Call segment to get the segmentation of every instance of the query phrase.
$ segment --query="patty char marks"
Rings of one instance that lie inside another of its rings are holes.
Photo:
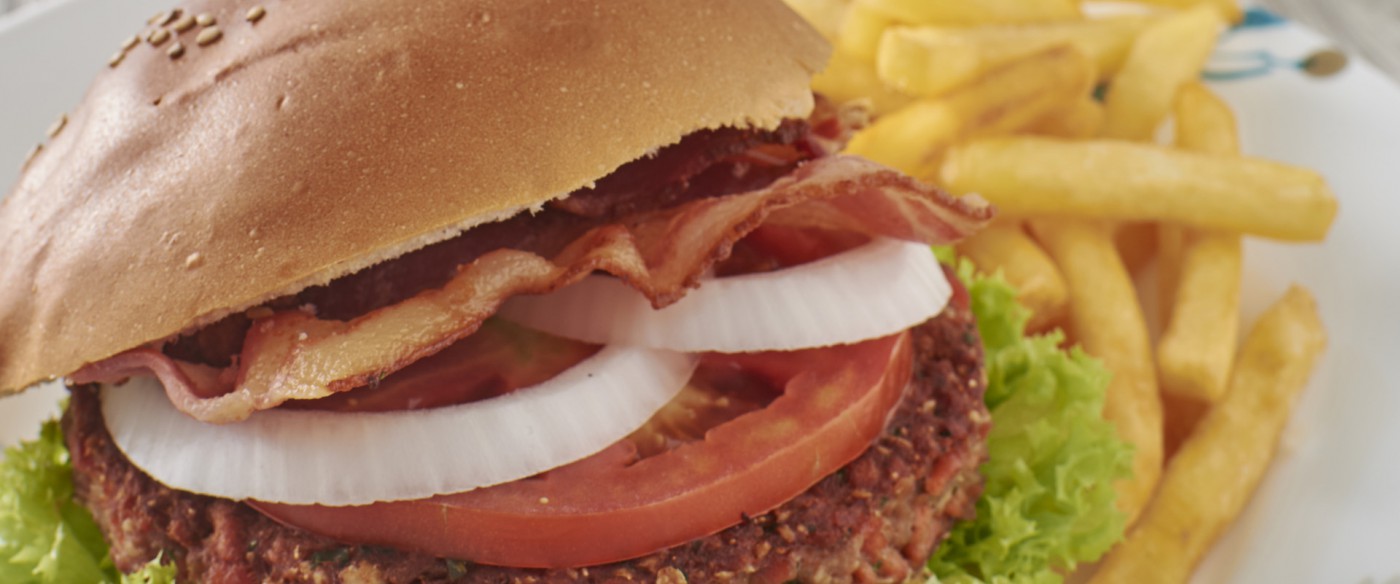
[[[91,387],[76,388],[63,422],[72,458],[77,496],[94,514],[110,542],[117,567],[130,571],[161,555],[180,564],[181,581],[223,584],[266,582],[395,583],[459,582],[463,583],[657,582],[667,584],[722,582],[901,582],[915,575],[954,522],[971,518],[983,484],[976,470],[984,458],[989,418],[983,402],[982,352],[970,311],[950,306],[944,313],[915,329],[916,368],[905,397],[892,416],[886,432],[861,457],[780,507],[716,534],[634,560],[590,568],[543,570],[485,566],[374,547],[349,546],[274,522],[243,504],[166,489],[132,466],[114,446],[102,420],[97,392]]]

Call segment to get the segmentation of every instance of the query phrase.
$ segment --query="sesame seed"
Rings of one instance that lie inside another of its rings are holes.
[[[147,37],[147,41],[154,46],[159,46],[170,38],[170,34],[168,30],[164,29],[158,29],[151,31]]]
[[[133,35],[125,40],[122,45],[122,51],[128,51],[135,47],[141,40],[139,35]]]
[[[198,266],[202,261],[202,255],[198,252],[194,252],[189,254],[185,260],[185,268],[193,268]]]
[[[208,13],[201,13],[195,17],[198,25],[205,27],[211,26],[216,23],[215,17]]]
[[[244,18],[249,22],[255,23],[261,20],[266,13],[264,6],[258,5],[260,6],[255,6],[249,9]]]
[[[112,55],[109,59],[108,63],[109,67],[115,68],[117,66],[121,63],[126,55],[125,51],[118,51]]]
[[[46,132],[49,138],[54,138],[65,128],[68,121],[68,118],[66,114],[62,114],[58,119],[56,119]]]
[[[175,42],[167,51],[167,55],[172,59],[177,59],[184,55],[185,51],[184,45],[179,42]]]
[[[35,144],[27,154],[22,164],[21,169],[25,168],[36,158],[43,148],[43,144]]]
[[[549,504],[551,500],[547,497],[542,497],[538,500],[540,504]]]
[[[194,17],[188,14],[184,14],[171,25],[178,32],[185,32],[193,28],[196,23]]]
[[[169,11],[163,11],[156,14],[148,19],[148,24],[153,25],[160,26],[156,23],[163,22],[169,15]]]
[[[157,26],[165,26],[176,20],[181,15],[182,11],[179,9],[175,9],[169,12],[163,13],[162,18],[153,23]]]
[[[206,46],[219,40],[222,35],[221,30],[216,26],[211,26],[211,27],[201,30],[197,36],[196,41],[199,46]]]

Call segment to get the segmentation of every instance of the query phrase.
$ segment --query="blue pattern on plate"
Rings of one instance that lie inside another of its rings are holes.
[[[1288,21],[1283,17],[1264,8],[1258,7],[1250,7],[1244,11],[1243,20],[1231,28],[1234,30],[1285,25]]]
[[[1346,60],[1344,55],[1332,49],[1325,49],[1299,59],[1281,58],[1266,50],[1232,51],[1216,51],[1202,73],[1202,78],[1211,81],[1232,81],[1259,77],[1280,69],[1295,69],[1317,77],[1329,76],[1339,71],[1345,66]],[[1248,33],[1267,28],[1282,26],[1288,22],[1284,17],[1260,7],[1252,7],[1245,10],[1242,20],[1231,28],[1226,34]]]

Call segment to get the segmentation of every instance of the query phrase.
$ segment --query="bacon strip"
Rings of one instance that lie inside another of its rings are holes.
[[[850,156],[832,156],[809,162],[768,187],[736,195],[696,200],[678,207],[636,215],[592,229],[551,258],[513,249],[490,251],[463,267],[447,284],[348,321],[324,320],[300,311],[285,311],[253,324],[233,369],[211,374],[174,363],[170,358],[148,349],[139,349],[84,368],[72,376],[76,383],[108,381],[147,371],[160,377],[177,408],[204,422],[232,423],[292,399],[314,399],[365,385],[445,348],[476,330],[511,295],[545,293],[576,282],[595,270],[614,274],[648,297],[658,309],[679,300],[713,264],[727,257],[733,244],[766,221],[787,226],[828,228],[936,244],[951,243],[977,230],[991,218],[991,208],[976,200],[958,199],[874,163]]]

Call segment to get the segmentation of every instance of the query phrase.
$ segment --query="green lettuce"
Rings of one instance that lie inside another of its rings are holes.
[[[930,561],[929,569],[942,584],[1000,583],[1057,583],[1080,563],[1094,561],[1123,536],[1125,518],[1114,506],[1113,482],[1129,475],[1131,450],[1100,415],[1108,378],[1106,369],[1078,349],[1060,350],[1062,335],[1024,336],[1029,312],[1015,301],[1015,291],[998,277],[975,275],[969,262],[961,262],[958,273],[967,286],[985,348],[988,379],[986,401],[994,423],[988,438],[989,459],[982,467],[986,490],[978,503],[976,520],[959,525]]]
[[[174,582],[175,569],[155,561],[133,575],[119,575],[108,555],[108,548],[94,520],[88,512],[74,501],[69,458],[58,423],[51,420],[43,425],[38,438],[7,449],[0,465],[0,581],[9,584],[59,584],[76,583],[169,584]]]
[[[162,564],[160,558],[157,558],[135,573],[123,575],[121,579],[122,584],[175,584],[177,571],[173,564]]]

